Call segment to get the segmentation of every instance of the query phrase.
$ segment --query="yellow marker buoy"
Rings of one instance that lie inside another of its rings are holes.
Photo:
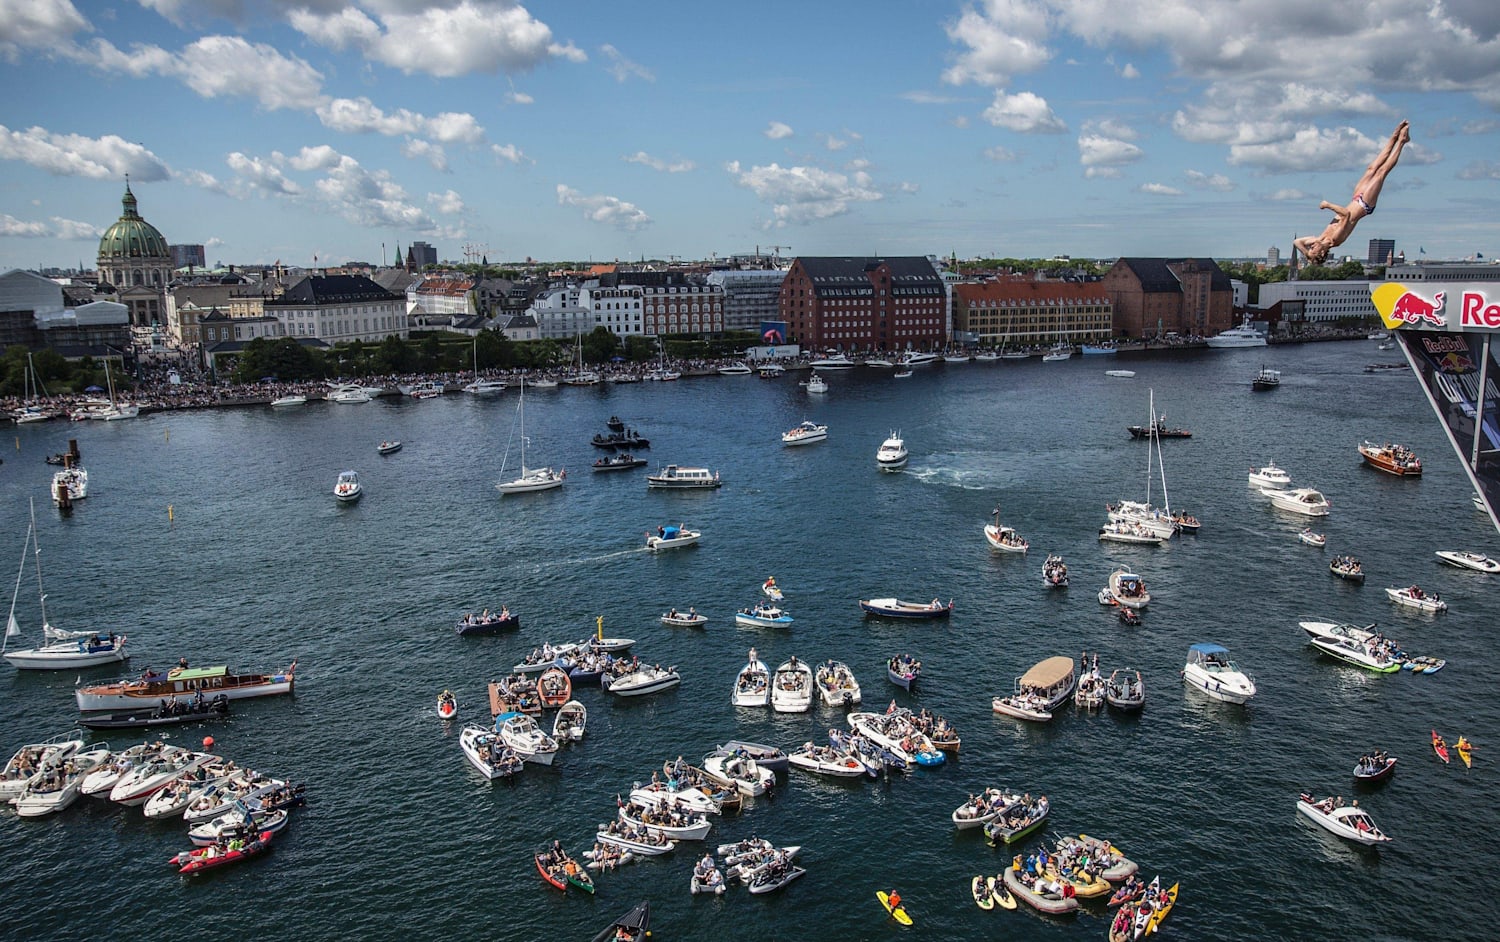
[[[164,431],[164,438],[166,442],[170,442],[170,430],[169,428]]]
[[[174,518],[174,512],[173,505],[169,504],[167,510],[168,508],[168,513],[169,523],[173,522]]]

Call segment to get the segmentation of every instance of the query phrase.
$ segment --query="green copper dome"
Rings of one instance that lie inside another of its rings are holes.
[[[106,230],[99,243],[99,259],[144,259],[169,258],[170,254],[166,240],[156,228],[141,218],[137,211],[137,201],[127,184],[122,202],[123,210],[121,217]]]

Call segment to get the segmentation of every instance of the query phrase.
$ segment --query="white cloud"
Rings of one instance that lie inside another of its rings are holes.
[[[51,46],[55,42],[69,38],[75,33],[91,31],[92,27],[69,0],[0,0],[0,57],[13,62],[19,61],[21,49]]]
[[[126,53],[104,39],[96,40],[90,47],[74,47],[64,52],[70,59],[105,72],[123,72],[139,78],[155,74],[176,79],[203,98],[252,96],[267,110],[289,109],[308,110],[321,98],[322,74],[300,58],[284,55],[269,44],[251,43],[237,36],[204,36],[175,53],[150,45],[135,45]]]
[[[1142,193],[1154,195],[1175,196],[1182,195],[1183,191],[1174,187],[1165,184],[1155,183],[1146,183],[1138,187],[1138,191]]]
[[[628,231],[638,230],[653,222],[650,217],[633,204],[608,195],[586,195],[577,190],[562,184],[557,184],[556,191],[559,205],[581,208],[584,212],[585,218]]]
[[[319,201],[354,224],[370,228],[405,229],[418,232],[432,232],[437,225],[423,209],[411,203],[405,190],[392,179],[387,170],[365,170],[353,157],[341,154],[337,165],[326,170],[326,175],[314,183],[314,190]]]
[[[455,191],[450,189],[441,194],[435,193],[426,194],[428,203],[433,206],[436,212],[447,215],[455,215],[463,213],[466,207],[460,195]]]
[[[1002,146],[994,146],[986,149],[981,152],[986,159],[997,162],[1015,162],[1019,156],[1012,151]]]
[[[26,238],[43,238],[52,236],[52,232],[46,223],[35,221],[23,221],[7,214],[0,213],[0,236]]]
[[[690,160],[681,160],[670,162],[650,155],[643,151],[621,158],[626,162],[640,164],[661,172],[672,173],[688,172],[695,169],[695,163]]]
[[[55,236],[60,239],[71,240],[98,240],[103,234],[105,230],[93,224],[54,216],[50,218],[54,228]]]
[[[1500,181],[1500,162],[1489,160],[1477,160],[1468,164],[1457,172],[1457,178],[1466,181],[1478,180],[1491,181]]]
[[[208,249],[218,248],[227,244],[224,239],[217,237],[211,237],[204,241],[205,248]]]
[[[896,186],[900,192],[908,194],[914,194],[920,191],[920,185],[916,183],[907,181],[903,181]]]
[[[492,154],[500,161],[506,162],[517,165],[527,160],[526,156],[519,148],[512,144],[498,145],[493,143],[490,148]]]
[[[1207,174],[1191,169],[1184,172],[1189,184],[1196,188],[1222,192],[1228,192],[1236,189],[1236,185],[1223,174]]]
[[[1141,74],[1139,70],[1131,63],[1127,63],[1118,71],[1122,78],[1131,80],[1139,78]]]
[[[75,134],[59,134],[40,127],[32,127],[24,131],[13,131],[0,124],[0,159],[19,160],[54,175],[84,177],[94,179],[122,179],[127,173],[143,183],[167,180],[172,172],[166,163],[142,144],[129,142],[115,135],[92,138]]]
[[[571,45],[555,44],[551,29],[518,3],[501,0],[460,0],[444,3],[406,5],[365,0],[375,16],[350,6],[328,14],[306,9],[292,10],[288,19],[293,27],[313,41],[335,49],[354,48],[376,61],[408,73],[421,72],[440,77],[453,77],[479,72],[525,72],[555,56],[575,61],[583,54]]]
[[[276,152],[270,159],[253,157],[237,151],[227,155],[226,164],[235,172],[237,179],[252,188],[276,195],[295,195],[301,192],[301,188],[285,176],[279,165],[283,156]]]
[[[793,135],[793,130],[790,126],[782,122],[776,121],[772,121],[763,133],[767,137],[773,140],[780,140]]]
[[[1117,167],[1123,164],[1136,162],[1144,156],[1144,152],[1136,145],[1128,141],[1097,134],[1086,134],[1079,135],[1078,144],[1081,164],[1087,168]]]
[[[1067,129],[1066,124],[1053,112],[1046,100],[1030,92],[1023,92],[1011,95],[997,88],[992,104],[984,111],[983,116],[991,125],[1022,133],[1064,133]]]
[[[920,90],[916,90],[902,93],[899,97],[903,100],[915,104],[949,104],[963,100],[953,96],[947,96]]]
[[[655,76],[650,70],[626,57],[612,44],[604,44],[600,50],[610,62],[605,68],[620,84],[633,77],[640,78],[649,82],[655,82]]]
[[[418,138],[408,138],[402,147],[403,156],[416,160],[425,160],[435,169],[441,172],[447,172],[449,168],[445,151],[442,146]]]
[[[1228,160],[1229,164],[1254,167],[1266,172],[1336,170],[1363,167],[1380,146],[1352,127],[1323,129],[1306,127],[1298,130],[1288,139],[1235,143],[1230,146]]]
[[[879,201],[884,195],[875,188],[869,174],[863,171],[846,174],[824,170],[816,167],[782,167],[776,163],[744,169],[737,160],[725,165],[736,184],[752,191],[762,201],[771,204],[774,223],[777,227],[832,217],[848,213],[854,203]]]
[[[1086,179],[1117,179],[1123,176],[1122,172],[1117,167],[1109,166],[1089,166],[1084,173]]]
[[[303,147],[289,162],[294,169],[301,171],[329,169],[338,165],[342,158],[341,154],[329,145],[324,144],[313,147]],[[278,160],[281,156],[279,153],[274,155]]]
[[[1112,117],[1107,118],[1085,121],[1080,129],[1083,134],[1098,135],[1128,141],[1137,140],[1140,136],[1135,129]]]
[[[520,105],[529,105],[534,103],[535,99],[531,95],[521,92],[513,91],[508,93],[505,100],[509,103]]]
[[[431,117],[402,108],[388,113],[366,98],[361,97],[356,99],[343,98],[325,99],[316,106],[316,113],[323,124],[331,129],[345,133],[373,132],[389,136],[411,135],[434,139],[444,144],[481,142],[484,135],[483,129],[471,114],[460,112],[444,112]]]
[[[201,170],[174,171],[172,178],[187,185],[219,193],[226,193],[225,185],[213,175]]]
[[[943,74],[943,80],[953,85],[974,84],[998,88],[1008,85],[1013,76],[1037,71],[1052,58],[1053,52],[1046,44],[1049,31],[1049,14],[1044,3],[1031,3],[1026,0],[987,0],[979,7],[967,7],[958,19],[946,24],[945,31],[951,41],[965,48]]]
[[[830,151],[840,151],[847,147],[849,142],[836,137],[832,134],[822,134],[825,146]]]
[[[1299,201],[1309,199],[1312,197],[1302,190],[1294,188],[1283,188],[1264,195],[1262,198],[1273,201]]]

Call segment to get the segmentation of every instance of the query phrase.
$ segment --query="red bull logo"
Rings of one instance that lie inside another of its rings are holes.
[[[1500,327],[1500,305],[1491,301],[1482,293],[1466,290],[1461,297],[1461,325],[1466,327],[1470,326],[1492,328]]]
[[[1429,299],[1399,283],[1389,282],[1378,286],[1372,293],[1371,297],[1387,328],[1393,328],[1405,325],[1426,324],[1436,328],[1447,327],[1447,319],[1444,311],[1446,292],[1438,292]]]

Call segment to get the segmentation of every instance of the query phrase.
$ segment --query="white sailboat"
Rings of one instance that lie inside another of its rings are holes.
[[[1171,538],[1178,528],[1172,517],[1167,491],[1159,437],[1153,434],[1148,437],[1148,446],[1145,501],[1122,500],[1111,508],[1108,515],[1111,522],[1135,524],[1163,540]],[[1153,473],[1156,469],[1160,472],[1164,509],[1158,509],[1151,504],[1151,493]],[[1157,418],[1154,408],[1154,390],[1152,390],[1150,400],[1150,428],[1156,428]]]
[[[472,381],[463,387],[463,391],[470,394],[485,396],[497,395],[506,389],[506,385],[502,380],[490,378],[481,378],[478,369],[477,346],[478,337],[476,335],[473,346],[473,360],[474,364]]]
[[[512,439],[518,427],[520,431],[520,476],[513,480],[500,482],[495,486],[502,494],[525,493],[553,489],[561,486],[565,476],[565,470],[559,471],[549,468],[528,469],[526,465],[526,447],[528,440],[525,433],[524,414],[524,393],[525,385],[524,378],[521,384],[516,427],[512,430]],[[508,457],[510,443],[508,439],[505,455],[502,460],[502,472]]]
[[[110,402],[109,406],[101,410],[97,417],[107,421],[113,421],[138,417],[139,406],[133,403],[121,403],[117,401],[115,389],[109,364],[109,358],[105,358],[104,362]]]
[[[48,420],[55,417],[58,413],[45,407],[42,403],[46,393],[35,370],[32,353],[27,353],[27,367],[25,375],[25,394],[24,405],[13,412],[12,416],[18,425]]]
[[[563,382],[568,385],[581,386],[596,385],[602,380],[597,372],[584,370],[583,365],[583,351],[581,339],[581,332],[575,338],[574,361],[572,372],[563,378]]]
[[[47,617],[40,562],[40,550],[36,530],[34,500],[31,505],[31,521],[23,551],[4,638],[0,645],[4,658],[19,669],[46,670],[81,668],[122,661],[128,657],[124,649],[127,637],[111,633],[105,638],[94,632],[68,631],[52,627]],[[34,555],[43,628],[44,642],[40,647],[17,651],[6,651],[10,638],[20,635],[20,628],[14,614],[25,567],[28,547]]]

